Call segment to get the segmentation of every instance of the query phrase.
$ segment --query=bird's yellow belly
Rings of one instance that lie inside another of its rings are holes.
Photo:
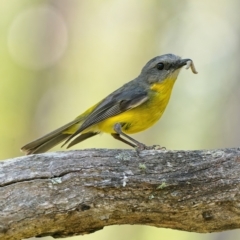
[[[168,103],[170,95],[170,91],[166,94],[161,94],[157,93],[152,96],[148,101],[137,107],[115,116],[107,119],[99,123],[95,126],[99,131],[107,133],[115,133],[114,128],[115,123],[122,123],[122,131],[127,134],[131,134],[139,132],[144,130],[150,127],[159,120],[163,113]]]

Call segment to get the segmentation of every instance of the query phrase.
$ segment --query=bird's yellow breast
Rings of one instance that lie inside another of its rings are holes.
[[[145,102],[139,106],[122,113],[113,117],[111,117],[95,125],[94,129],[97,129],[102,132],[109,133],[114,133],[113,127],[117,123],[125,123],[122,129],[126,134],[130,134],[139,132],[144,130],[150,127],[159,120],[163,113],[168,103],[175,80],[176,79],[169,79],[169,78],[164,81],[160,83],[156,83],[152,85],[148,91],[149,99]]]

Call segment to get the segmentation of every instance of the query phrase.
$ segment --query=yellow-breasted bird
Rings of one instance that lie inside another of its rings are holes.
[[[186,68],[191,67],[193,73],[197,73],[195,68],[191,59],[182,59],[178,56],[171,54],[165,54],[151,59],[143,68],[139,76],[133,80],[125,84],[92,107],[87,110],[69,123],[38,139],[25,145],[20,149],[27,154],[33,154],[45,152],[61,142],[65,140],[64,145],[68,143],[68,148],[86,139],[96,135],[102,132],[110,134],[116,139],[121,141],[133,147],[144,149],[148,148],[144,144],[139,142],[128,135],[142,131],[150,127],[160,119],[168,103],[174,83],[177,78],[181,68],[186,65]]]

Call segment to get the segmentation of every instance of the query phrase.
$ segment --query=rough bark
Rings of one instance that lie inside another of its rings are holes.
[[[105,226],[117,224],[137,224],[199,232],[212,232],[240,228],[240,148],[234,149],[211,150],[201,151],[165,151],[155,150],[143,151],[138,154],[133,150],[113,150],[93,149],[78,151],[58,152],[26,156],[0,162],[0,239],[4,240],[11,239],[20,239],[35,236],[45,236],[62,237],[90,233],[101,229]]]

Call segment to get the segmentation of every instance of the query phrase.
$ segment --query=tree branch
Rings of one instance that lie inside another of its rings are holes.
[[[58,152],[26,156],[0,162],[0,239],[4,240],[11,239],[20,239],[35,236],[44,236],[63,237],[94,232],[108,225],[121,224],[138,224],[200,232],[209,232],[240,228],[240,148],[236,149],[230,149],[199,151],[163,151],[155,150],[143,151],[138,154],[133,150],[113,150],[93,149],[78,151]]]

